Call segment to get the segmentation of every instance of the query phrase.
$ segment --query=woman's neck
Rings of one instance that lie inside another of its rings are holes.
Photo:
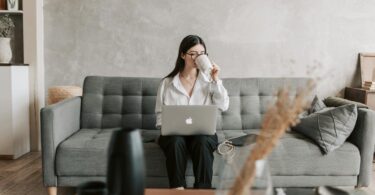
[[[186,68],[180,73],[182,77],[189,79],[194,79],[196,78],[198,74],[198,70],[195,68],[188,69]]]

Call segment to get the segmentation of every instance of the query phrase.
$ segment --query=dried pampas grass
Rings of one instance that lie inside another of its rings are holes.
[[[298,90],[295,96],[291,100],[288,88],[284,88],[279,90],[277,95],[277,99],[274,105],[269,108],[264,117],[262,122],[260,134],[258,136],[254,147],[245,162],[245,163],[235,181],[233,186],[228,194],[231,195],[239,195],[250,194],[250,188],[253,182],[255,175],[255,162],[258,160],[265,159],[271,152],[276,145],[278,141],[289,127],[296,125],[299,121],[298,115],[309,107],[308,97],[311,91],[315,86],[314,82],[311,80],[308,84],[307,88],[303,90]]]

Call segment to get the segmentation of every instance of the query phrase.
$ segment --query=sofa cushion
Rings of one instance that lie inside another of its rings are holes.
[[[109,129],[81,129],[59,145],[56,154],[56,167],[57,175],[62,176],[106,176],[106,171],[108,148],[112,133],[121,128],[111,128]],[[155,138],[160,134],[159,131],[141,130],[140,129],[143,141],[144,142],[155,144],[158,147],[154,142]],[[148,148],[145,151],[153,152],[152,148]]]
[[[59,145],[56,152],[56,174],[59,176],[106,176],[107,155],[107,151],[109,144],[110,139],[113,131],[118,130],[114,128],[112,129],[81,129]]]
[[[358,148],[350,142],[346,142],[340,147],[326,155],[322,155],[320,148],[312,141],[299,133],[293,132],[287,132],[280,140],[277,146],[268,158],[270,163],[272,175],[282,175],[295,176],[301,175],[322,176],[353,176],[359,174],[360,162],[360,154]],[[351,162],[349,163],[342,163],[344,162]]]
[[[358,175],[359,171],[360,157],[358,149],[353,144],[346,142],[339,148],[327,155],[322,156],[318,146],[308,139],[301,135],[293,132],[289,132],[281,138],[277,146],[269,157],[272,175],[325,175],[329,176],[342,175],[352,176],[353,175]],[[107,148],[110,138],[112,132],[118,129],[82,129],[66,140],[58,147],[56,157],[56,167],[57,175],[62,176],[106,176],[107,152]],[[145,164],[147,168],[147,177],[166,177],[167,175],[165,164],[165,156],[157,143],[153,142],[144,143]],[[237,130],[227,130],[223,131],[218,131],[218,137],[228,138],[240,136],[250,132],[254,133],[256,130],[235,131]],[[213,167],[214,175],[219,175],[220,169],[221,156],[215,152],[214,154],[215,158]],[[192,164],[189,160],[187,167],[186,176],[193,176]],[[250,148],[246,147],[237,147],[238,153],[244,153]],[[341,163],[350,161],[352,163]],[[245,156],[240,157],[245,159]]]
[[[342,175],[349,176],[358,175],[359,171],[360,157],[359,151],[356,146],[348,142],[346,142],[339,148],[328,155],[322,156],[318,146],[308,139],[301,135],[294,132],[289,132],[281,138],[279,143],[270,156],[269,159],[272,175],[293,175],[297,176],[302,175],[319,175],[333,176]],[[167,174],[165,164],[165,157],[159,146],[155,143],[144,143],[146,158],[146,167],[149,167],[147,171],[147,176],[160,177],[167,177]],[[214,156],[213,175],[219,175],[220,171],[221,156],[215,151]],[[189,159],[187,166],[186,176],[193,176],[192,163]],[[249,147],[237,147],[236,150],[238,154],[245,154],[249,149]],[[222,131],[223,134],[231,134],[232,130]],[[237,156],[242,160],[247,156],[241,155]],[[237,132],[236,136],[242,134],[241,132]],[[352,163],[341,163],[350,161]],[[254,132],[253,130],[244,132]]]

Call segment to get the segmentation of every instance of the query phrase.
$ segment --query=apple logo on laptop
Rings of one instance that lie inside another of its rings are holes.
[[[185,122],[187,125],[191,125],[193,122],[191,117],[190,117],[186,119]]]

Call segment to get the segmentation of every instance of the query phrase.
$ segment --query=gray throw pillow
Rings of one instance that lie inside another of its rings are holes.
[[[357,118],[357,106],[353,104],[349,104],[334,108],[324,108],[321,110],[311,114],[308,116],[301,119],[299,124],[292,128],[294,130],[308,137],[318,144],[322,150],[324,154],[326,154],[341,146],[349,136],[353,130],[355,126]]]
[[[311,104],[311,106],[309,110],[309,114],[314,113],[321,110],[325,108],[327,108],[323,101],[321,100],[316,96],[315,96]]]

